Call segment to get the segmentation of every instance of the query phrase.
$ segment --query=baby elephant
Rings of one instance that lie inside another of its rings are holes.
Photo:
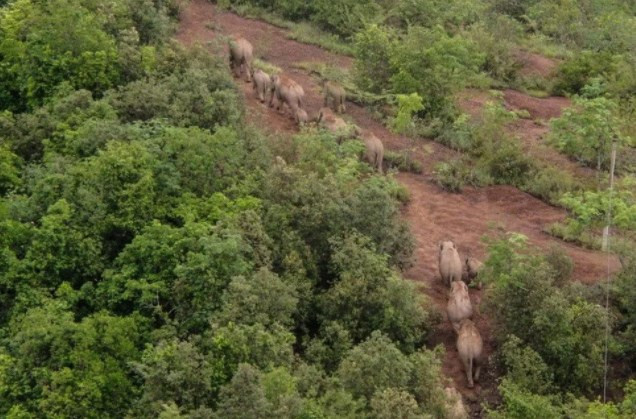
[[[462,277],[462,263],[454,243],[451,241],[444,241],[439,244],[439,252],[438,257],[439,271],[443,281],[448,281],[450,286],[453,281],[460,281]]]
[[[252,43],[241,37],[236,37],[229,40],[230,62],[230,66],[235,74],[239,78],[242,71],[245,66],[246,78],[246,82],[251,82],[253,51]]]
[[[271,80],[270,75],[260,69],[256,69],[252,77],[253,79],[253,89],[256,90],[257,96],[260,102],[264,103],[268,94],[270,93],[271,87]]]
[[[460,323],[462,320],[470,318],[473,314],[473,310],[468,291],[468,288],[463,281],[453,281],[451,285],[451,289],[449,293],[449,299],[447,305],[447,313],[449,320],[452,324],[455,332],[458,332]]]
[[[367,160],[375,170],[376,169],[380,174],[384,173],[382,167],[383,163],[384,147],[380,139],[378,139],[370,130],[363,130],[356,128],[356,132],[360,137],[365,145],[365,156]]]
[[[331,81],[326,81],[323,86],[324,94],[324,106],[327,107],[329,106],[329,102],[332,102],[333,109],[337,112],[344,113],[346,109],[345,107],[346,93],[344,88],[339,84],[335,82]]]
[[[478,275],[483,265],[480,261],[468,255],[465,260],[466,275],[468,283],[472,282]],[[483,285],[481,281],[477,281],[477,286],[480,290]]]
[[[460,323],[457,341],[457,349],[465,370],[468,382],[468,388],[474,388],[474,380],[478,382],[481,366],[481,360],[483,349],[483,342],[478,330],[472,321],[468,319],[464,319]]]
[[[334,135],[338,144],[350,137],[351,131],[349,124],[341,118],[335,115],[331,109],[327,107],[324,107],[320,109],[316,120],[318,124]]]
[[[304,109],[300,108],[298,108],[296,112],[296,114],[295,119],[299,126],[302,126],[309,122],[309,117],[307,113]]]

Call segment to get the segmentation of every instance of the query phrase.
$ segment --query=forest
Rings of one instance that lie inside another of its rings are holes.
[[[423,419],[428,418],[636,418],[636,2],[621,0],[0,0],[0,417],[12,418],[299,418]],[[473,299],[474,319],[488,352],[476,390],[469,386],[456,354],[455,335],[445,312],[449,287],[438,261],[438,241],[454,239],[462,255],[472,250],[484,263],[468,289]],[[227,48],[230,24],[241,25],[254,47],[255,71],[292,75],[305,89],[306,125],[257,102],[252,85],[233,74]],[[489,225],[494,216],[475,197],[462,220],[409,217],[414,206],[439,206],[443,214],[481,192],[519,197],[525,232]],[[341,86],[348,99],[341,118],[362,141],[341,139],[313,112],[323,101],[314,91],[319,80]],[[326,62],[291,58],[299,44],[340,58]],[[371,136],[385,145],[377,168],[362,158]],[[256,21],[290,44],[258,41]],[[196,39],[187,19],[198,18],[208,38]],[[547,215],[530,228],[539,207]],[[611,221],[609,248],[602,232]],[[548,66],[535,71],[528,70],[529,62]],[[549,107],[568,102],[553,115]]]

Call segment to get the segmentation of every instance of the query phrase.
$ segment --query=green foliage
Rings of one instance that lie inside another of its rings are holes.
[[[20,173],[20,158],[4,146],[0,146],[0,196],[5,194],[21,184]]]
[[[382,331],[401,345],[406,351],[411,351],[420,346],[430,328],[430,314],[422,308],[422,297],[417,297],[411,285],[397,278],[387,269],[386,258],[374,252],[369,240],[354,234],[341,240],[333,240],[333,251],[332,268],[337,277],[337,282],[319,299],[322,314],[326,320],[338,321],[347,329],[356,343],[362,340],[374,330]]]
[[[439,186],[448,191],[453,192],[461,192],[461,190],[464,185],[464,177],[461,171],[460,165],[455,162],[441,162],[436,165],[435,170],[435,177]]]
[[[123,415],[136,397],[138,391],[128,366],[129,362],[139,359],[142,335],[145,325],[137,316],[125,317],[116,317],[104,312],[98,312],[78,322],[74,321],[72,312],[68,311],[61,302],[47,301],[44,306],[31,309],[11,326],[12,343],[4,348],[0,356],[1,362],[0,410],[22,411],[26,415],[44,416],[49,415],[97,418],[107,415]]]
[[[182,408],[193,409],[202,405],[212,396],[211,378],[217,373],[214,369],[214,365],[200,352],[192,342],[175,340],[163,341],[156,345],[147,347],[139,363],[135,365],[135,368],[144,381],[144,393],[140,401],[141,405],[158,413],[163,403],[173,402]]]
[[[556,81],[552,91],[556,94],[580,94],[585,86],[596,77],[603,76],[605,72],[611,69],[613,58],[612,54],[606,51],[600,52],[583,51],[582,53],[574,56],[560,65],[557,71]]]
[[[376,20],[381,10],[379,5],[375,2],[371,2],[360,0],[316,0],[311,3],[315,11],[311,18],[322,27],[343,37],[350,37],[359,31],[365,24]]]
[[[558,418],[562,417],[560,408],[553,400],[550,396],[545,396],[534,394],[522,387],[506,379],[500,384],[499,389],[503,399],[503,407],[495,411],[489,411],[488,417],[498,419],[511,418],[520,419],[533,417],[552,418]]]
[[[32,107],[40,104],[53,93],[60,83],[65,82],[76,88],[84,88],[97,92],[102,92],[113,85],[119,76],[119,70],[116,65],[117,52],[115,40],[100,27],[94,15],[77,1],[69,0],[57,0],[50,2],[33,2],[29,0],[21,0],[11,4],[0,20],[0,52],[4,58],[0,73],[0,90],[4,92],[0,98],[0,107],[21,110],[27,106]]]
[[[355,64],[355,73],[356,83],[363,89],[375,93],[384,93],[387,89],[391,77],[394,71],[390,63],[394,48],[394,46],[397,41],[397,34],[391,29],[376,25],[370,25],[356,35],[354,41],[354,51],[356,59]]]
[[[602,307],[569,294],[567,289],[560,289],[554,286],[555,276],[561,272],[551,267],[543,257],[528,253],[524,244],[525,238],[511,235],[508,239],[492,242],[489,249],[490,255],[485,267],[484,278],[492,283],[491,293],[487,302],[490,311],[496,321],[495,331],[499,340],[503,340],[511,334],[520,339],[515,345],[525,344],[537,354],[554,374],[554,384],[561,389],[577,393],[590,393],[598,388],[601,375],[604,334],[605,315]]]
[[[576,235],[582,233],[586,228],[604,225],[607,221],[607,213],[610,208],[610,193],[608,189],[598,191],[586,191],[578,193],[567,193],[562,197],[561,202],[570,212],[570,217],[568,221],[568,227],[571,233]],[[616,185],[611,197],[612,225],[623,229],[634,230],[636,226],[636,204],[633,189],[634,181],[633,177],[626,177]]]
[[[406,33],[401,36],[391,29],[375,25],[370,25],[355,36],[356,79],[361,88],[377,94],[387,90],[392,93],[409,95],[416,92],[423,100],[421,115],[428,116],[448,117],[451,110],[450,95],[465,86],[469,78],[475,75],[483,61],[483,56],[476,52],[472,42],[459,36],[450,36],[439,28],[426,29],[418,26],[410,27]]]
[[[611,143],[615,138],[620,143],[622,139],[620,132],[620,123],[616,114],[616,104],[610,100],[602,97],[591,99],[577,98],[574,106],[565,110],[562,116],[552,121],[552,127],[548,141],[564,153],[586,165],[606,170],[609,168]]]
[[[398,111],[391,123],[394,130],[399,133],[407,133],[414,125],[412,120],[414,113],[423,110],[422,98],[416,93],[413,93],[409,95],[397,95],[398,105]]]
[[[578,183],[574,176],[570,172],[553,167],[539,168],[532,176],[527,178],[526,182],[522,186],[523,190],[541,199],[554,205],[559,205],[562,197],[567,193],[576,192],[582,188],[582,185]]]

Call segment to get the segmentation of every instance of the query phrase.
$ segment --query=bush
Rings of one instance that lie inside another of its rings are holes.
[[[617,104],[611,100],[604,97],[599,97],[592,99],[577,98],[574,105],[563,112],[562,116],[551,121],[551,130],[547,141],[567,155],[590,167],[594,167],[598,170],[609,170],[612,140],[617,139],[620,146],[624,141],[621,135],[621,122],[617,115]],[[621,166],[616,169],[621,170]]]
[[[577,394],[591,394],[599,388],[603,365],[603,360],[605,314],[602,307],[574,296],[570,297],[567,289],[559,289],[554,285],[560,272],[549,265],[543,257],[530,253],[524,244],[525,237],[512,235],[508,239],[491,242],[483,276],[487,282],[491,282],[491,290],[486,304],[495,322],[494,330],[498,340],[503,341],[512,334],[520,339],[519,345],[526,345],[538,354],[554,375],[554,383],[559,389]]]
[[[573,192],[578,190],[582,187],[569,172],[552,167],[545,167],[535,171],[533,175],[526,180],[521,186],[523,190],[545,201],[554,205],[560,205],[562,196],[569,192]]]
[[[561,64],[557,70],[556,79],[554,84],[552,93],[556,95],[573,94],[580,94],[583,88],[594,78],[605,75],[611,68],[612,63],[614,59],[612,54],[608,52],[600,52],[582,51]]]
[[[414,173],[418,174],[422,173],[423,169],[422,165],[419,161],[412,158],[408,150],[406,150],[403,152],[398,152],[386,150],[384,156],[384,161],[390,168],[395,167],[401,171]]]
[[[532,160],[521,149],[518,143],[508,140],[496,143],[488,144],[485,148],[483,156],[478,162],[478,166],[488,174],[493,179],[494,183],[512,185],[516,186],[523,185],[528,175],[533,171],[534,167]]]
[[[0,49],[4,64],[0,70],[0,109],[22,110],[39,106],[44,100],[55,92],[59,84],[64,82],[76,89],[87,89],[99,94],[115,84],[120,74],[117,65],[117,52],[115,40],[102,29],[94,14],[73,0],[56,0],[48,2],[17,1],[10,4],[0,20],[0,31],[2,38]]]
[[[380,16],[381,8],[376,2],[370,2],[362,0],[316,0],[312,2],[312,7],[316,10],[311,19],[322,27],[345,38],[352,36],[364,27],[365,24],[371,23]]]
[[[438,163],[435,167],[435,177],[439,186],[448,191],[453,192],[461,192],[461,190],[464,185],[464,174],[458,163],[458,159],[449,163],[444,162]]]

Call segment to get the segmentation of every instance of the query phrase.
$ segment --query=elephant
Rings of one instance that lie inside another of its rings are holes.
[[[335,82],[331,81],[325,81],[323,86],[324,98],[324,106],[327,107],[329,106],[329,102],[332,102],[334,110],[335,111],[340,113],[344,113],[346,109],[345,104],[346,96],[346,92],[344,88],[339,84]]]
[[[296,114],[295,119],[299,126],[302,126],[309,122],[309,117],[307,113],[304,109],[300,108],[298,108],[296,112]]]
[[[251,82],[253,54],[253,47],[251,43],[242,37],[235,37],[229,41],[230,66],[236,77],[240,77],[243,67],[245,67],[246,77],[246,82]]]
[[[339,144],[348,138],[352,137],[352,127],[345,121],[341,118],[335,115],[331,109],[327,107],[324,107],[319,110],[316,122],[330,132],[336,136],[336,140]]]
[[[462,263],[454,243],[451,241],[444,241],[439,244],[439,252],[438,257],[439,271],[443,281],[448,281],[450,287],[453,281],[460,281],[462,278]]]
[[[457,390],[453,387],[445,387],[446,400],[446,419],[468,419],[468,413],[464,404],[461,396]]]
[[[378,139],[370,130],[363,130],[356,126],[355,131],[360,137],[365,145],[365,157],[374,169],[376,169],[380,174],[384,173],[382,167],[383,163],[384,147],[380,139]]]
[[[271,78],[271,95],[269,105],[270,107],[274,105],[274,101],[276,98],[277,104],[276,109],[280,111],[282,105],[285,104],[290,108],[293,118],[298,122],[298,110],[303,108],[304,89],[299,84],[289,77],[282,75],[273,75]]]
[[[479,331],[470,319],[465,319],[460,322],[457,340],[457,349],[466,373],[469,388],[474,388],[474,382],[479,380],[481,365],[481,360],[483,349],[483,342]]]
[[[267,95],[271,93],[271,79],[269,74],[260,69],[256,69],[254,72],[252,77],[253,81],[253,89],[256,90],[258,99],[262,103],[264,103]]]
[[[473,310],[467,286],[463,281],[453,281],[451,285],[451,289],[449,293],[449,299],[447,305],[447,314],[449,319],[456,333],[458,331],[460,322],[465,319],[471,318],[473,314]]]
[[[483,266],[482,262],[470,256],[465,258],[466,277],[468,283],[475,279],[478,275]],[[483,283],[479,280],[477,283],[477,288],[481,289]]]

